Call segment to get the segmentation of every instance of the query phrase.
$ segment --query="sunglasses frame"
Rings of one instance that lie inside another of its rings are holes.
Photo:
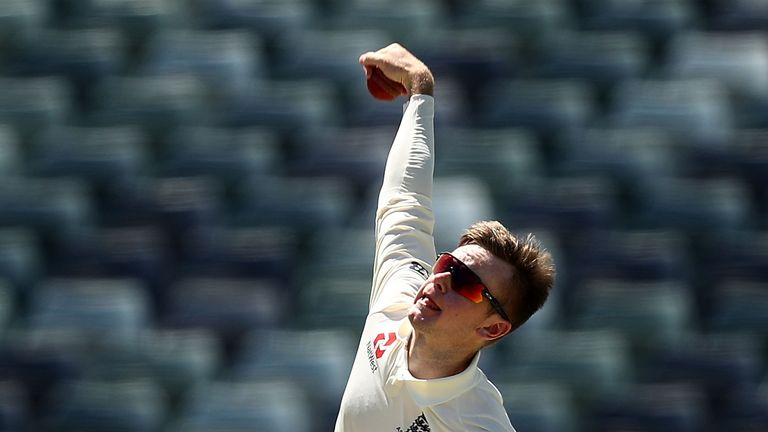
[[[435,265],[439,261],[441,256],[446,255],[450,257],[456,263],[448,266],[447,271],[451,273],[452,287],[456,292],[474,303],[472,299],[463,294],[461,289],[457,289],[453,286],[453,282],[458,279],[455,276],[455,271],[459,270],[468,272],[482,288],[481,292],[483,297],[487,299],[496,313],[502,318],[508,322],[512,322],[509,317],[503,309],[500,303],[491,293],[487,287],[482,281],[479,276],[464,263],[456,257],[451,252],[443,252],[438,255]]]

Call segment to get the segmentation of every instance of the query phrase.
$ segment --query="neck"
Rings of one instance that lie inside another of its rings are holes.
[[[470,365],[478,350],[462,350],[450,345],[432,343],[427,336],[414,331],[409,341],[408,352],[408,365],[409,371],[413,377],[420,379],[431,379],[447,377],[457,374],[463,371]]]

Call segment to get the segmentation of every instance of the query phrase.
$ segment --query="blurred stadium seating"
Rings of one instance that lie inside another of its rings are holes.
[[[435,214],[438,249],[452,249],[461,230],[476,219],[497,218],[517,232],[535,232],[553,252],[558,268],[558,283],[547,306],[518,333],[485,351],[480,364],[502,391],[512,423],[522,432],[768,431],[768,17],[768,2],[761,0],[429,0],[1,0],[0,15],[0,432],[136,431],[147,432],[328,431],[332,426],[367,307],[372,266],[374,205],[388,150],[402,111],[401,103],[384,104],[369,98],[357,58],[363,52],[400,40],[430,65],[437,78]]]

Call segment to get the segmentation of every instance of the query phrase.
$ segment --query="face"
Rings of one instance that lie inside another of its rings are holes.
[[[488,299],[484,297],[478,304],[456,291],[453,283],[457,282],[449,270],[434,272],[421,287],[409,312],[409,318],[415,330],[437,337],[446,338],[447,343],[465,343],[469,341],[481,343],[489,338],[496,338],[495,329],[487,329],[498,322],[503,328],[505,334],[508,330],[507,322],[494,312]],[[477,245],[464,245],[455,250],[451,253],[477,275],[493,296],[503,304],[510,294],[505,287],[513,275],[513,266]]]

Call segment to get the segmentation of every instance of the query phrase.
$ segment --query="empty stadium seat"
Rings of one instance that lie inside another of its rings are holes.
[[[768,22],[768,9],[764,0],[714,0],[709,10],[710,14],[709,19],[712,26],[717,29],[728,30],[757,30],[762,31]]]
[[[36,32],[29,38],[23,40],[17,44],[8,61],[7,72],[17,76],[38,76],[57,75],[67,77],[77,84],[88,86],[110,75],[121,73],[126,69],[128,48],[123,38],[116,30],[108,28],[91,28],[87,29],[58,30],[48,29]]]
[[[323,427],[331,427],[313,415],[312,407],[308,402],[304,391],[291,380],[270,378],[259,380],[240,380],[236,382],[219,380],[202,385],[195,389],[182,404],[179,420],[173,422],[169,430],[173,432],[243,432],[257,430],[266,430],[278,432],[305,431],[314,431],[319,422]]]
[[[11,175],[17,175],[23,171],[24,164],[22,159],[20,137],[12,126],[4,124],[0,126],[0,177]]]
[[[259,227],[229,228],[217,227],[195,230],[189,233],[183,241],[180,255],[184,258],[183,265],[186,273],[199,275],[273,278],[289,284],[300,238],[299,232],[288,226],[257,226]]]
[[[716,419],[716,424],[721,428],[737,431],[758,431],[768,428],[768,395],[764,382],[760,387],[739,392],[734,392],[727,398],[727,402],[717,410]]]
[[[635,30],[657,39],[662,39],[682,30],[697,26],[699,18],[695,2],[687,0],[635,1],[629,2],[621,0],[586,0],[583,6],[585,16],[582,22],[588,30]]]
[[[0,411],[4,411],[6,407],[11,411],[0,415],[8,415],[7,420],[12,423],[21,420],[20,429],[11,427],[3,430],[22,430],[34,426],[35,410],[29,404],[33,401],[39,401],[43,399],[51,387],[60,382],[76,379],[83,372],[83,368],[78,362],[77,357],[78,353],[65,349],[58,349],[51,347],[42,348],[29,336],[29,332],[21,332],[16,329],[7,329],[2,336],[2,345],[0,349],[0,382],[13,382],[11,392],[20,391],[22,400],[13,401],[13,395],[9,395],[4,390],[0,390],[0,401],[8,395],[12,400],[4,400],[0,405],[10,404]],[[18,408],[30,410],[25,413],[13,412]],[[82,336],[79,341],[84,342]],[[23,405],[19,406],[20,401]]]
[[[396,132],[394,126],[345,128],[326,128],[304,132],[298,142],[295,154],[286,164],[287,174],[295,176],[343,176],[351,186],[362,192],[375,185],[380,185],[387,156]]]
[[[702,251],[699,263],[703,280],[716,281],[727,278],[754,280],[765,280],[768,276],[768,231],[740,229],[731,231],[719,232],[710,232],[701,242]]]
[[[102,25],[118,28],[131,39],[139,41],[156,31],[166,28],[188,26],[191,21],[183,2],[175,0],[159,0],[155,1],[135,0],[61,0],[61,10],[65,12],[60,19],[62,23],[69,27],[81,28]]]
[[[605,177],[589,176],[544,177],[528,179],[512,186],[496,201],[502,222],[509,226],[537,226],[555,231],[576,229],[580,230],[591,229],[605,229],[621,222],[621,214],[618,205],[618,193],[617,186]]]
[[[100,339],[88,334],[87,330],[51,328],[22,331],[16,338],[24,338],[31,352],[39,352],[44,359],[47,353],[56,352],[74,361],[78,368],[79,378],[97,381],[147,381],[156,383],[169,398],[176,400],[192,388],[213,378],[221,366],[223,345],[211,330],[202,328],[192,329],[143,329],[130,338],[119,340],[110,337]]]
[[[340,125],[343,120],[336,88],[331,81],[320,79],[309,74],[310,78],[288,80],[283,76],[278,80],[259,80],[246,89],[234,94],[227,95],[217,102],[216,110],[211,125],[216,126],[237,128],[253,126],[267,127],[282,133],[295,133],[320,127]],[[362,75],[358,65],[358,72]]]
[[[634,378],[634,365],[628,342],[617,332],[609,330],[595,330],[593,331],[559,331],[539,332],[506,339],[500,343],[506,352],[504,359],[504,368],[497,371],[499,383],[505,380],[545,382],[564,385],[585,401],[606,392],[622,388]]]
[[[31,151],[28,170],[31,175],[55,177],[60,176],[69,176],[88,180],[93,189],[99,189],[105,185],[118,183],[135,178],[149,169],[149,141],[139,128],[119,126],[101,128],[58,127],[45,131],[37,136]]]
[[[34,290],[30,303],[28,321],[30,328],[71,328],[89,331],[96,335],[108,336],[117,340],[133,337],[142,329],[150,324],[151,306],[144,287],[137,280],[110,278],[59,278],[43,280]]]
[[[708,327],[716,331],[748,331],[763,332],[768,331],[768,317],[765,312],[768,301],[768,284],[755,280],[725,279],[715,285],[710,302],[712,310],[705,314]]]
[[[593,89],[584,82],[573,80],[556,80],[535,79],[531,80],[518,80],[497,82],[489,85],[481,96],[475,119],[476,123],[484,127],[528,127],[544,135],[568,130],[587,125],[595,113],[595,103]]]
[[[240,205],[235,214],[235,218],[240,224],[253,225],[283,224],[306,230],[315,230],[330,227],[337,227],[345,224],[351,215],[353,200],[351,185],[343,178],[331,177],[302,178],[298,177],[276,177],[252,177],[242,184],[239,195]]]
[[[586,231],[579,233],[568,240],[564,246],[568,260],[568,277],[576,281],[594,278],[608,278],[627,279],[639,281],[676,281],[687,280],[694,268],[693,256],[689,249],[688,238],[683,231],[670,229],[664,230],[624,230],[612,228],[606,230]]]
[[[728,169],[750,182],[757,193],[766,192],[765,187],[768,183],[768,129],[737,129],[734,134],[732,140],[727,148],[727,155],[720,154],[722,160],[729,161]]]
[[[236,336],[254,328],[263,328],[277,325],[287,312],[288,294],[285,289],[265,280],[251,279],[200,277],[187,277],[173,283],[169,288],[169,307],[163,318],[164,325],[172,327],[193,328],[207,328],[215,331],[225,337]]]
[[[367,316],[372,282],[371,278],[346,276],[342,277],[315,275],[309,273],[305,275],[307,280],[299,284],[299,291],[298,295],[300,310],[297,315],[302,326],[306,328],[351,328],[362,327]],[[334,248],[334,252],[341,249]],[[371,261],[369,267],[373,266]]]
[[[489,186],[484,182],[473,176],[464,176],[460,177],[436,177],[433,186],[432,203],[435,220],[434,235],[437,251],[453,250],[463,232],[472,224],[478,221],[492,219],[495,209]]]
[[[665,76],[678,77],[714,79],[725,85],[731,94],[734,106],[734,123],[742,127],[766,126],[765,116],[768,111],[768,51],[768,45],[759,33],[715,33],[685,32],[673,40],[665,66]]]
[[[31,230],[6,228],[0,230],[0,276],[10,284],[18,295],[26,295],[28,288],[43,274],[44,262],[44,254],[39,243],[39,238]]]
[[[158,384],[145,380],[105,381],[79,380],[73,382],[61,383],[50,392],[47,402],[47,408],[41,421],[43,427],[47,430],[57,431],[76,430],[107,430],[119,432],[149,432],[158,430],[166,420],[167,402]]]
[[[643,382],[692,384],[699,387],[716,403],[724,403],[732,392],[746,391],[755,389],[761,377],[765,358],[762,350],[760,337],[750,333],[730,333],[691,334],[685,338],[685,343],[660,344],[645,357],[645,361],[639,365],[638,381]]]
[[[654,347],[661,341],[669,343],[683,343],[683,338],[694,325],[694,299],[689,287],[682,283],[664,282],[641,282],[626,280],[598,280],[594,279],[585,282],[577,289],[572,298],[571,316],[570,324],[577,329],[613,329],[621,332],[638,348]]]
[[[161,135],[178,126],[204,123],[207,118],[208,103],[205,85],[202,81],[188,74],[181,75],[172,75],[141,77],[135,75],[116,77],[111,77],[96,85],[93,91],[93,104],[86,117],[91,126],[138,125],[155,134]]]
[[[351,366],[357,343],[357,331],[341,330],[314,329],[305,331],[297,330],[287,330],[255,331],[245,337],[230,369],[233,379],[241,380],[264,379],[280,379],[293,381],[307,396],[312,408],[317,430],[331,429],[338,412],[338,407]]]
[[[149,291],[141,294],[152,294],[152,302],[162,301],[162,293],[158,291],[163,283],[170,277],[168,264],[171,258],[169,254],[171,247],[168,233],[152,226],[134,226],[130,227],[85,229],[74,231],[53,245],[50,255],[52,259],[47,269],[54,274],[75,277],[120,277],[140,279]],[[86,285],[98,287],[98,281]],[[114,289],[123,290],[121,282]],[[68,285],[78,286],[76,281]],[[113,284],[106,280],[107,287]]]
[[[650,66],[650,46],[638,33],[624,32],[577,32],[561,31],[545,36],[540,40],[536,49],[536,73],[540,77],[582,79],[604,86],[613,84],[618,81],[641,77]]]
[[[533,382],[497,381],[491,378],[501,393],[504,401],[504,406],[513,426],[517,430],[533,432],[575,432],[580,430],[579,410],[574,400],[573,392],[565,386],[557,383]]]
[[[759,98],[768,98],[768,43],[757,33],[720,33],[687,32],[677,35],[670,44],[668,59],[665,65],[666,72],[672,77],[699,78],[717,79],[738,95]]]
[[[205,227],[219,222],[223,205],[222,200],[223,189],[221,183],[212,177],[192,176],[188,177],[142,177],[116,185],[107,191],[101,213],[103,219],[114,225],[120,226],[141,225],[158,225],[172,235],[181,234],[190,229]]]
[[[587,175],[597,173],[608,175],[618,180],[620,185],[624,187],[662,175],[673,175],[683,171],[685,165],[681,160],[686,153],[680,150],[680,145],[670,133],[654,128],[588,128],[562,134],[556,142],[555,161],[553,165],[556,171],[564,175]]]
[[[507,27],[524,36],[540,34],[553,29],[566,27],[572,24],[575,17],[568,2],[563,0],[548,0],[531,3],[524,0],[505,1],[501,0],[484,0],[480,1],[458,0],[455,14],[459,26],[472,28],[497,27]]]
[[[310,0],[192,0],[188,3],[192,8],[194,16],[194,21],[204,28],[223,29],[241,28],[246,29],[268,38],[273,38],[283,33],[289,33],[303,30],[316,24],[321,18],[318,3]]]
[[[10,41],[9,36],[23,37],[28,36],[42,29],[45,25],[51,14],[51,8],[49,2],[42,0],[7,0],[0,4],[0,40],[0,49],[5,48],[7,43]]]
[[[170,329],[156,328],[141,332],[136,339],[132,340],[119,351],[117,350],[107,356],[112,362],[95,360],[88,373],[98,379],[148,379],[160,384],[169,396],[179,396],[189,389],[213,378],[221,366],[223,348],[219,340],[211,330],[202,328],[192,329]]]
[[[0,383],[0,430],[8,431],[23,430],[29,418],[29,410],[30,412],[28,397],[29,397],[23,384],[17,381],[11,380],[2,380]]]
[[[251,81],[263,75],[265,71],[263,48],[260,40],[246,31],[206,31],[171,30],[161,32],[148,41],[145,55],[139,67],[139,73],[145,75],[167,75],[190,74],[202,80],[208,87],[216,92],[238,92],[247,87]]]
[[[199,126],[181,127],[171,134],[164,145],[159,164],[159,170],[163,175],[176,177],[189,176],[211,176],[228,185],[233,185],[251,175],[267,175],[281,173],[281,144],[279,134],[267,128],[248,128],[240,130]]]
[[[720,178],[706,179],[684,178],[655,178],[642,185],[638,184],[636,190],[637,201],[636,214],[638,223],[644,226],[654,228],[668,228],[688,230],[692,232],[699,230],[725,230],[753,226],[755,222],[755,214],[748,185],[737,178]]]
[[[625,392],[608,394],[596,401],[591,408],[587,423],[589,429],[614,432],[633,430],[661,432],[686,431],[691,432],[701,431],[711,421],[707,406],[706,394],[698,387],[682,384],[659,384],[638,385]]]
[[[422,34],[427,34],[433,29],[443,23],[447,18],[444,8],[444,4],[439,0],[412,2],[405,0],[396,1],[388,0],[330,0],[332,10],[325,25],[338,29],[345,29],[366,30],[375,29],[386,33],[394,40],[402,41],[407,45],[410,40],[417,39]]]
[[[435,172],[442,176],[457,176],[468,175],[480,178],[489,186],[494,196],[499,196],[512,185],[544,175],[545,167],[541,143],[535,135],[524,129],[493,129],[461,128],[449,126],[438,129],[436,141]]]
[[[654,127],[666,129],[687,139],[710,143],[718,143],[726,139],[733,125],[733,114],[725,85],[713,80],[684,78],[673,80],[632,80],[618,84],[613,93],[611,111],[608,118],[612,125],[623,127]]]
[[[41,230],[46,234],[58,233],[63,234],[76,228],[89,225],[94,220],[94,210],[93,201],[85,185],[80,181],[72,179],[50,179],[14,177],[4,179],[0,186],[0,224],[27,227]]]
[[[72,117],[74,109],[71,89],[62,77],[16,78],[0,77],[0,122],[7,123],[13,126],[23,135],[28,135],[34,132],[54,125],[63,123]]]
[[[312,280],[316,275],[320,277],[336,277],[344,275],[353,279],[368,279],[370,285],[372,275],[376,241],[374,235],[374,220],[370,219],[367,225],[361,228],[348,228],[344,227],[317,231],[309,237],[306,249],[302,250],[302,255],[305,259],[302,266],[296,269],[296,276],[305,280]],[[334,249],[332,253],[328,253],[330,248]]]
[[[17,297],[12,286],[4,279],[0,279],[0,329],[5,329],[8,324],[14,319],[14,316],[17,312]]]

